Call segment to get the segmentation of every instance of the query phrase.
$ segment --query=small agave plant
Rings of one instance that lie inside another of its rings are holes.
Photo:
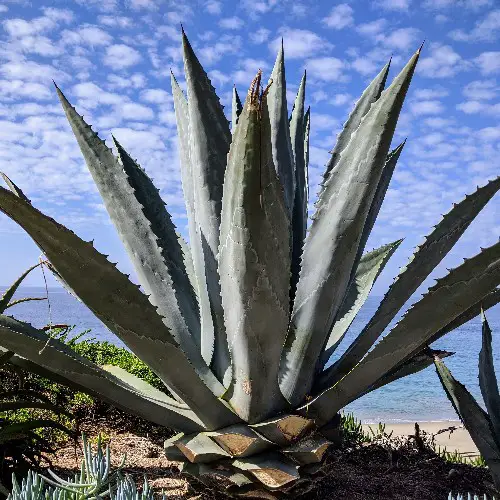
[[[439,359],[435,360],[436,369],[445,391],[454,408],[487,464],[491,472],[496,489],[500,490],[500,396],[494,366],[492,348],[492,333],[485,315],[482,311],[482,346],[479,356],[479,384],[487,412],[481,407],[465,387],[455,379],[444,363]]]
[[[94,500],[108,498],[112,500],[154,500],[155,496],[145,477],[142,490],[138,491],[137,486],[131,477],[121,475],[126,457],[122,456],[122,461],[115,470],[111,470],[111,457],[109,445],[103,451],[100,435],[98,439],[95,454],[84,433],[82,437],[83,445],[83,456],[79,474],[75,474],[73,478],[64,479],[59,476],[49,469],[47,476],[30,471],[20,484],[13,473],[13,490],[7,495],[7,500]]]
[[[182,181],[188,217],[189,247],[177,233],[168,211],[152,181],[115,138],[116,157],[57,88],[65,112],[92,175],[137,272],[144,293],[91,245],[36,209],[10,179],[11,192],[0,188],[0,210],[22,226],[44,252],[54,272],[119,338],[161,378],[171,395],[153,388],[121,369],[91,364],[30,325],[0,315],[0,344],[37,364],[60,381],[97,396],[153,422],[182,432],[165,444],[167,457],[182,462],[185,472],[204,478],[216,475],[239,493],[252,489],[262,491],[289,488],[321,461],[335,431],[338,411],[361,396],[392,381],[431,366],[435,355],[443,357],[450,353],[430,350],[429,344],[476,315],[482,302],[485,308],[500,301],[500,242],[484,250],[441,278],[370,352],[377,339],[500,187],[498,177],[453,206],[419,247],[391,286],[375,314],[345,353],[331,367],[326,365],[366,299],[375,280],[402,240],[395,241],[369,252],[364,251],[404,143],[390,151],[394,130],[421,51],[417,51],[385,91],[389,62],[366,89],[350,114],[327,165],[311,225],[307,227],[310,112],[305,109],[306,74],[301,81],[290,119],[287,110],[284,53],[281,47],[268,86],[262,85],[260,71],[252,83],[243,104],[234,90],[231,128],[209,78],[182,33],[187,99],[172,74],[172,89],[178,128]]]

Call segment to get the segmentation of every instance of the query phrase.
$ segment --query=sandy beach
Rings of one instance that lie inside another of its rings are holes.
[[[441,449],[446,448],[447,451],[452,452],[456,450],[466,457],[475,457],[479,454],[477,449],[469,434],[460,421],[441,421],[439,422],[418,422],[421,430],[431,434],[436,435],[435,439],[436,443]],[[413,435],[415,431],[414,423],[386,423],[386,432],[389,433],[392,431],[394,436],[400,436]],[[368,430],[371,426],[375,432],[378,426],[373,424],[364,424],[363,427]],[[439,431],[453,427],[457,428],[451,432],[451,429],[438,434]]]

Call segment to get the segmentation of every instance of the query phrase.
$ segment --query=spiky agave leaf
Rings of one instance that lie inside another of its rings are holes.
[[[214,324],[214,345],[213,368],[220,381],[229,380],[231,362],[227,350],[227,337],[224,328],[224,312],[222,307],[218,271],[217,254],[219,242],[219,229],[221,221],[221,213],[224,177],[231,138],[229,125],[214,89],[207,75],[196,56],[183,30],[182,35],[184,58],[184,65],[187,88],[189,127],[189,160],[192,171],[192,182],[194,205],[196,216],[196,243],[190,243],[201,248],[203,268],[197,279],[206,279],[210,308]]]
[[[325,348],[321,355],[321,365],[325,365],[344,337],[357,314],[365,302],[375,282],[387,263],[399,246],[403,240],[397,240],[395,242],[385,245],[366,254],[362,257],[356,270],[355,276],[346,293],[346,296],[337,316],[337,318],[328,338]]]
[[[355,340],[338,361],[322,375],[322,386],[332,385],[335,381],[339,380],[353,368],[362,358],[411,296],[447,254],[477,215],[500,188],[500,176],[479,188],[472,194],[467,196],[447,213],[443,217],[432,232],[421,245],[416,248],[408,263],[401,271],[387,292],[374,315]]]
[[[285,204],[288,210],[290,221],[292,220],[292,214],[295,191],[295,183],[294,160],[291,141],[287,104],[284,53],[283,43],[282,41],[269,81],[272,83],[268,90],[267,99],[270,120],[271,132],[271,139],[273,160],[277,174],[283,187]]]
[[[455,379],[442,360],[436,359],[435,362],[436,369],[444,389],[455,410],[466,428],[488,466],[493,477],[496,487],[500,489],[500,446],[499,441],[493,433],[491,420],[488,415],[481,407],[465,387]]]
[[[89,169],[102,197],[111,219],[116,227],[139,277],[141,283],[152,304],[157,308],[176,340],[189,355],[192,360],[196,362],[196,352],[200,350],[200,326],[198,321],[196,300],[185,269],[181,250],[173,223],[157,190],[145,173],[126,152],[117,140],[113,137],[118,153],[118,158],[114,157],[111,151],[76,112],[60,90],[56,87],[58,95]]]
[[[301,266],[301,260],[304,242],[307,230],[308,208],[307,175],[305,161],[305,134],[306,130],[305,115],[305,99],[306,71],[301,80],[294,104],[290,121],[290,134],[295,167],[295,190],[292,214],[292,249],[291,272],[290,297],[290,303],[293,304]]]
[[[3,347],[10,349],[46,370],[68,380],[73,384],[86,390],[92,391],[113,404],[153,421],[160,425],[171,426],[180,430],[191,432],[202,430],[204,426],[192,410],[181,405],[166,395],[160,396],[158,391],[152,395],[145,391],[144,381],[141,391],[120,379],[81,356],[59,341],[48,336],[42,331],[34,328],[30,325],[16,320],[7,316],[0,315],[0,341]]]
[[[234,135],[235,128],[238,122],[238,118],[243,108],[239,95],[237,91],[236,86],[233,86],[232,97],[232,118],[231,122],[232,128],[232,132]]]
[[[90,244],[83,241],[72,232],[5,189],[0,187],[0,210],[21,226],[32,238],[43,251],[56,270],[93,313],[112,331],[170,387],[189,405],[208,427],[215,428],[234,423],[239,419],[216,397],[223,394],[224,389],[207,367],[200,364],[192,365],[176,342],[154,307],[135,285]],[[210,389],[202,380],[209,384]]]
[[[434,359],[437,358],[442,359],[453,355],[456,353],[426,348],[406,361],[397,366],[373,384],[364,394],[371,392],[388,384],[405,377],[419,372],[429,367],[434,364]]]
[[[500,302],[500,288],[498,288],[489,293],[468,309],[454,319],[443,328],[433,335],[429,341],[430,344],[438,340],[446,334],[458,328],[472,319],[480,315],[482,310],[486,311]]]
[[[378,185],[368,213],[359,244],[357,260],[362,256],[368,240],[380,211],[383,202],[398,161],[406,142],[406,140],[388,154],[386,159]]]
[[[340,155],[347,145],[350,140],[352,134],[356,131],[360,124],[362,119],[368,112],[372,104],[378,100],[385,87],[389,71],[391,60],[389,61],[365,90],[355,106],[337,139],[334,149],[331,152],[331,156],[326,166],[323,176],[322,187],[318,196],[318,200],[317,204],[319,204],[325,184],[329,177],[330,173],[340,160]]]
[[[301,268],[289,331],[286,341],[280,373],[282,393],[293,404],[300,404],[311,388],[313,375],[316,371],[320,354],[349,284],[352,270],[357,265],[356,258],[361,235],[385,162],[401,108],[419,56],[419,50],[395,79],[392,84],[372,106],[352,135],[326,185],[323,200],[319,205],[304,246]]]
[[[11,300],[21,284],[28,275],[32,271],[42,265],[42,263],[39,263],[29,268],[8,288],[0,298],[0,313],[2,313],[8,308],[12,306],[25,301],[38,300],[44,300],[47,298],[31,298],[21,299],[11,302]]]
[[[280,355],[287,328],[289,313],[288,293],[289,289],[289,221],[284,202],[283,191],[274,169],[271,146],[269,117],[265,92],[260,96],[260,71],[248,93],[232,142],[225,179],[219,254],[219,270],[226,327],[233,366],[233,380],[225,397],[237,413],[247,422],[256,422],[282,409],[287,404],[281,396],[278,384],[278,372]],[[272,324],[273,334],[268,334]]]
[[[481,311],[482,321],[482,347],[479,356],[479,382],[481,393],[483,397],[494,434],[500,447],[500,396],[494,366],[492,348],[492,333],[484,312],[485,311]]]
[[[355,369],[350,372],[333,387],[326,390],[301,409],[301,413],[317,417],[319,421],[326,422],[341,408],[361,395],[374,383],[414,353],[418,353],[435,333],[474,304],[500,283],[500,241],[476,255],[448,273],[445,277],[440,279],[424,296],[407,311],[399,323],[391,330],[387,336],[374,347]]]
[[[210,364],[213,359],[215,339],[215,330],[208,290],[207,279],[215,277],[205,275],[205,265],[202,244],[197,228],[194,195],[194,186],[192,166],[190,161],[189,144],[189,113],[187,101],[172,72],[171,74],[171,83],[179,143],[179,152],[181,164],[181,178],[187,214],[190,245],[192,255],[200,317],[201,345],[201,353],[206,363]],[[223,375],[218,370],[216,365],[214,370],[219,379],[223,381]],[[217,288],[218,284],[212,284],[212,288]],[[229,356],[226,349],[225,360]],[[224,361],[221,366],[228,365]]]

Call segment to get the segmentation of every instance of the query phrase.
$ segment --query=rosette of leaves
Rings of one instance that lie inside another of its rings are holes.
[[[172,75],[172,88],[178,132],[181,174],[188,219],[189,245],[179,236],[163,201],[148,175],[113,136],[117,157],[81,117],[60,90],[56,89],[72,129],[111,218],[131,258],[144,293],[91,245],[32,206],[16,185],[0,190],[0,209],[26,230],[45,254],[56,275],[165,383],[167,394],[114,367],[97,367],[52,340],[40,354],[48,339],[41,332],[12,318],[0,317],[0,342],[65,381],[138,415],[182,432],[165,444],[168,457],[183,462],[185,471],[198,477],[221,476],[239,493],[252,489],[278,490],[292,486],[312,464],[321,462],[339,419],[334,418],[341,408],[371,390],[432,365],[434,355],[449,355],[429,348],[430,343],[479,313],[480,300],[491,305],[499,301],[500,243],[487,248],[448,273],[422,297],[372,350],[378,338],[500,187],[500,177],[492,180],[450,208],[419,247],[391,286],[375,314],[345,353],[332,366],[326,366],[371,290],[372,285],[402,240],[394,241],[369,252],[364,251],[404,143],[390,151],[396,124],[421,51],[417,51],[385,91],[389,62],[366,89],[352,111],[328,162],[311,225],[307,225],[310,112],[305,107],[306,76],[302,78],[290,117],[288,113],[283,46],[279,52],[268,86],[262,85],[260,71],[252,83],[243,105],[234,89],[231,127],[210,81],[183,32],[183,47],[187,97]]]
[[[479,385],[487,412],[484,410],[465,387],[465,386],[455,379],[442,360],[436,358],[435,363],[437,372],[446,393],[453,406],[490,470],[496,489],[500,491],[500,396],[494,367],[492,347],[492,332],[483,311],[482,316],[482,346],[479,356]]]

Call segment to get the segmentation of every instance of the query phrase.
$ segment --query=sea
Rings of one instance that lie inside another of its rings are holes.
[[[430,368],[395,382],[377,390],[348,405],[343,411],[351,412],[364,423],[405,423],[419,421],[448,421],[457,420],[456,414],[444,392],[434,368]],[[8,310],[10,315],[39,327],[46,325],[50,322],[54,324],[61,323],[75,326],[73,332],[77,334],[86,330],[91,330],[83,337],[109,341],[117,345],[123,345],[120,340],[101,323],[86,306],[63,289],[53,288],[48,290],[49,301],[39,301],[20,304]],[[478,355],[481,348],[481,322],[479,316],[433,344],[434,348],[455,352],[453,356],[446,358],[445,362],[455,377],[466,386],[481,403],[478,381]],[[378,307],[381,297],[369,297],[353,323],[344,341],[339,347],[338,354],[333,356],[332,361],[340,355],[368,321]],[[486,314],[493,333],[493,347],[498,375],[500,379],[500,304],[489,310]],[[46,288],[32,287],[21,287],[16,294],[16,298],[25,297],[46,297]]]

